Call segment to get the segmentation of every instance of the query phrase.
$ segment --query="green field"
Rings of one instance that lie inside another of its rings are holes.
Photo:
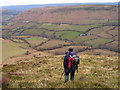
[[[88,32],[89,35],[95,35],[100,33],[105,30],[101,29],[103,28],[96,28],[98,29],[94,29]]]
[[[81,34],[83,33],[80,32],[68,31],[61,36],[62,39],[66,39],[70,40],[80,35]]]
[[[82,20],[78,23],[81,24],[103,24],[107,22],[108,21],[102,20]]]
[[[16,56],[23,54],[28,50],[29,50],[28,44],[27,46],[25,43],[20,43],[22,44],[18,43],[15,43],[11,41],[8,42],[2,42],[2,61],[3,61],[7,58],[9,57]],[[22,47],[24,48],[19,48]],[[27,49],[22,49],[25,48]]]
[[[20,43],[24,43],[24,41],[19,39],[11,39],[15,42]]]
[[[104,31],[102,31],[102,32],[98,34],[98,36],[104,38],[108,39],[112,39],[113,36],[110,34]]]
[[[36,47],[39,48],[47,49],[52,48],[63,45],[67,45],[71,43],[59,40],[51,40],[47,42],[41,46]]]
[[[8,22],[10,23],[6,24],[10,26],[15,24],[15,22]]]
[[[87,50],[83,52],[77,53],[79,54],[83,54],[96,55],[104,55],[109,56],[107,55],[112,56],[118,56],[118,53],[116,52],[105,49],[93,49],[91,50]]]
[[[99,24],[87,25],[76,25],[62,24],[59,25],[55,24],[44,24],[38,27],[41,28],[45,28],[45,29],[58,31],[65,30],[72,30],[84,32],[93,27],[96,27],[101,25],[103,24]]]
[[[45,38],[39,37],[32,37],[30,38],[23,38],[26,40],[33,46],[37,45],[49,39]]]
[[[54,32],[50,31],[46,31],[45,34],[45,35],[50,36],[52,36]]]
[[[104,30],[110,30],[115,27],[113,26],[105,26],[101,28]]]
[[[114,36],[118,36],[118,29],[114,29],[116,30],[113,30],[107,31]]]
[[[46,39],[47,38],[37,37],[31,37],[29,38],[25,38],[25,40],[34,40],[32,41],[37,40],[38,40],[38,41]]]
[[[104,44],[109,42],[113,40],[109,39],[97,38],[99,39],[96,39],[85,42],[86,45],[93,45],[91,46],[96,47],[100,45],[104,45]]]
[[[88,40],[99,38],[95,35],[89,35],[85,36],[80,36],[72,40],[75,42],[79,42],[77,43],[81,42],[82,43],[86,41],[90,41]]]
[[[113,49],[114,50],[118,50],[118,41],[114,41],[108,44],[106,44],[106,46]]]
[[[69,46],[64,46],[64,47],[52,50],[45,51],[45,52],[50,53],[52,53],[54,55],[62,55],[67,51],[68,51]],[[87,49],[87,46],[83,46],[77,45],[79,46],[71,46],[74,48],[74,52],[77,53],[81,50],[85,49],[86,47]]]
[[[25,35],[23,34],[28,35],[38,35],[42,34],[44,30],[40,29],[26,29],[28,30],[24,30],[22,34]]]
[[[55,35],[57,38],[60,38],[60,34],[61,36],[62,34],[68,32],[66,31],[59,31],[61,32],[56,32]]]
[[[32,23],[25,24],[24,27],[27,28],[34,26],[36,26],[36,23],[30,22]]]

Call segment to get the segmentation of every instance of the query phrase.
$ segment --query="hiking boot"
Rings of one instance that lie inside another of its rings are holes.
[[[68,80],[68,77],[69,76],[65,75],[65,84]]]
[[[74,80],[74,77],[71,77],[71,80]]]
[[[66,79],[64,83],[67,83],[69,81],[67,80]]]

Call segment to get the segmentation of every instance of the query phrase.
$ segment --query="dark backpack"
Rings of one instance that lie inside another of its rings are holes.
[[[79,56],[75,55],[69,55],[68,60],[69,60],[68,63],[68,68],[73,71],[73,70],[77,70],[78,68],[79,60]]]

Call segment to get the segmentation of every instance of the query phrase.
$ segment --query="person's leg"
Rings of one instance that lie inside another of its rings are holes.
[[[65,84],[68,80],[69,78],[69,72],[65,72]]]
[[[74,80],[74,77],[75,71],[72,71],[70,75],[71,78],[69,79]]]

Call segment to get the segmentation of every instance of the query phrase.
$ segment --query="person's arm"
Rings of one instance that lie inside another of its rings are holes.
[[[64,58],[64,64],[63,62],[64,68],[65,69],[67,65],[67,60],[68,56],[67,54]]]
[[[79,58],[78,60],[78,65],[79,63]]]

